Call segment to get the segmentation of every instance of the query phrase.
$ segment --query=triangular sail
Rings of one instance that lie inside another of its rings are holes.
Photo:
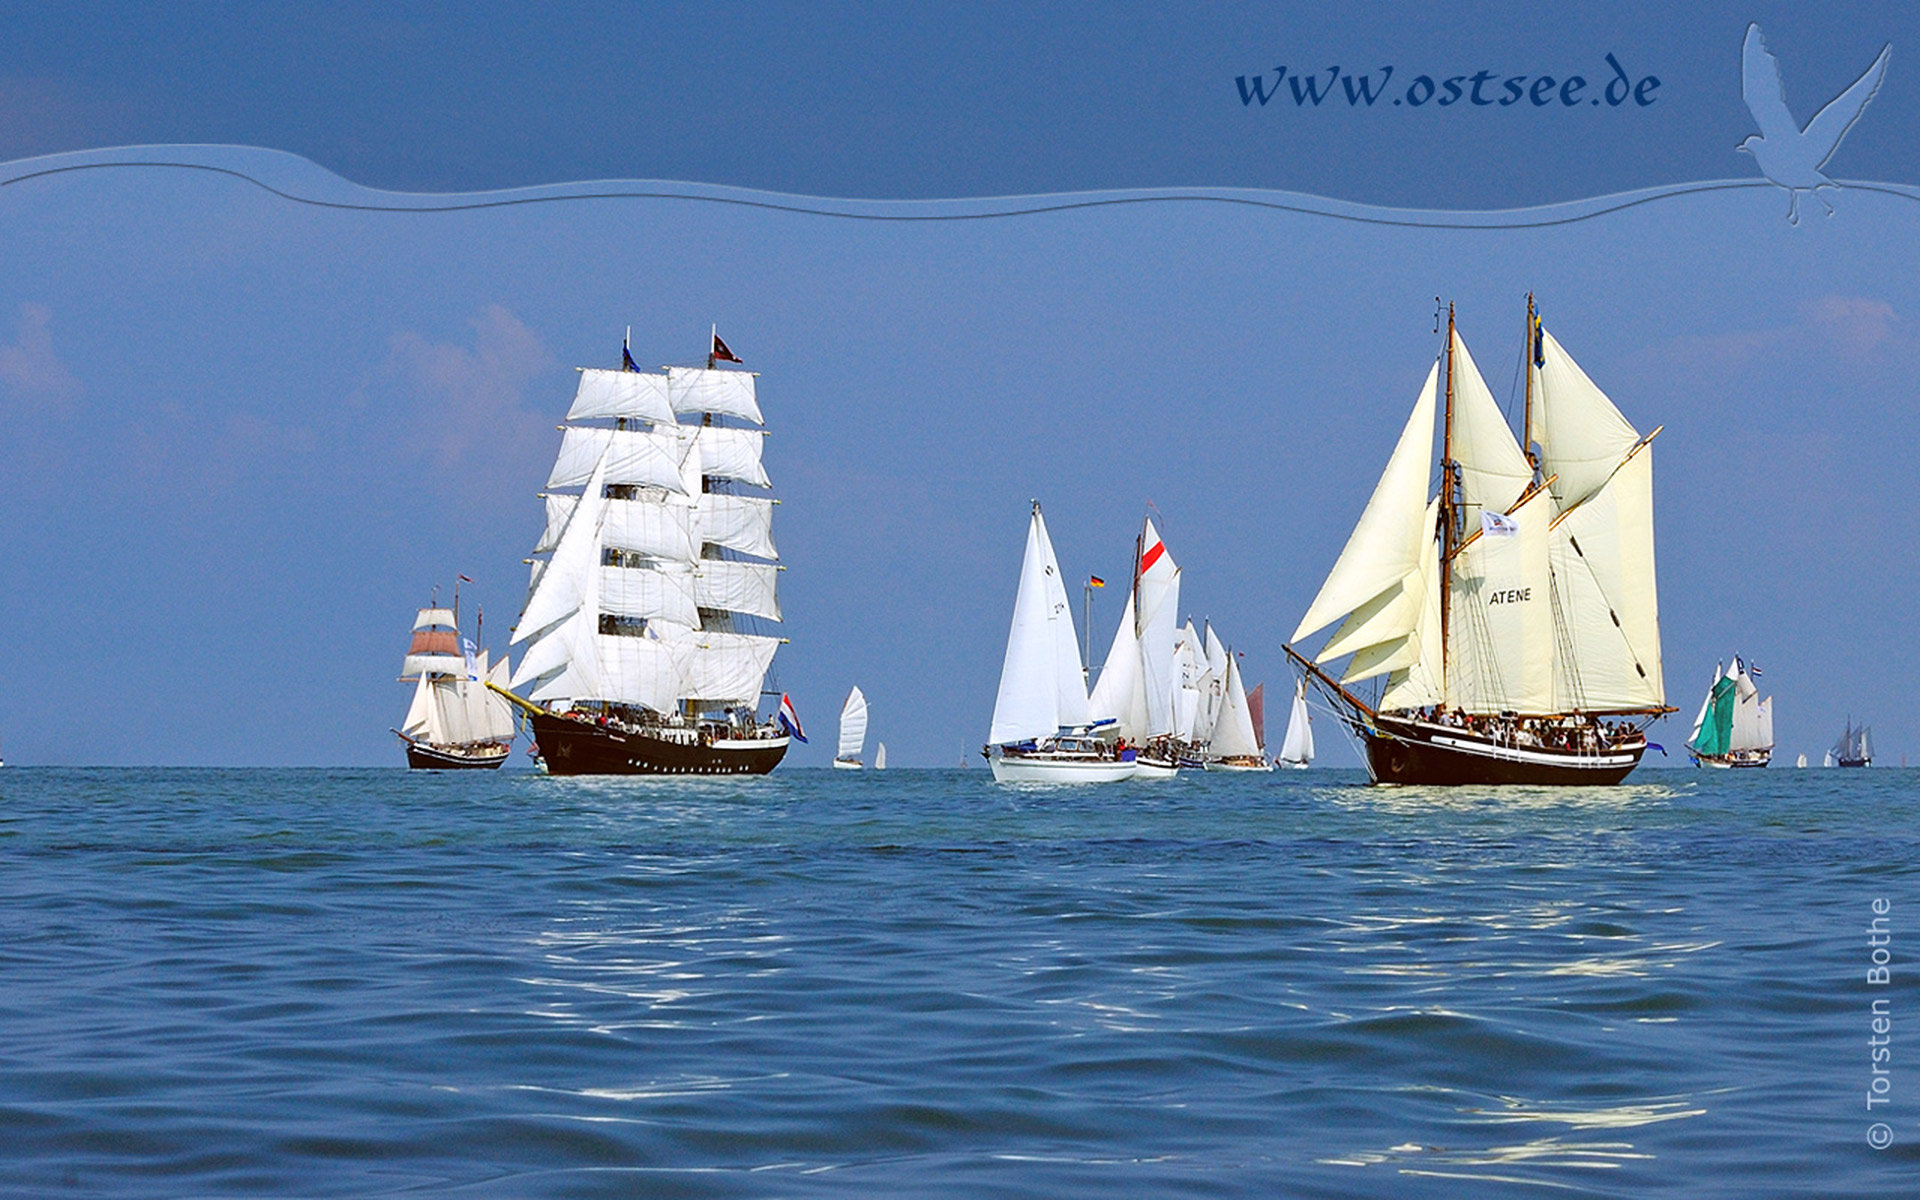
[[[1090,722],[1115,721],[1117,735],[1130,741],[1144,741],[1146,724],[1145,693],[1141,673],[1140,641],[1135,626],[1134,596],[1129,592],[1101,671],[1089,699],[1089,718]]]
[[[877,743],[874,765],[875,770],[884,770],[887,766],[887,749],[884,742]]]
[[[1062,726],[1087,723],[1087,702],[1068,600],[1038,504],[1034,505],[989,737],[992,744],[1010,744],[1055,735]]]
[[[1465,526],[1468,531],[1480,529],[1483,513],[1503,514],[1509,511],[1533,482],[1533,468],[1521,450],[1504,415],[1457,332],[1453,336],[1453,383],[1451,453],[1458,466]]]
[[[1556,502],[1563,511],[1572,509],[1597,493],[1640,439],[1640,435],[1547,330],[1539,328],[1539,356],[1529,355],[1529,368],[1536,380],[1530,391],[1532,407],[1531,425],[1534,441],[1540,451],[1542,476],[1551,478]]]
[[[1418,569],[1424,538],[1419,517],[1426,507],[1435,421],[1438,364],[1430,371],[1383,474],[1333,568],[1291,638],[1296,642],[1389,591],[1397,594],[1407,576]]]
[[[1144,524],[1135,569],[1134,598],[1146,711],[1146,738],[1175,733],[1174,693],[1177,688],[1175,653],[1180,572],[1150,518]]]
[[[1314,755],[1314,748],[1310,717],[1305,696],[1305,681],[1301,680],[1296,686],[1290,711],[1288,725],[1280,755],[1282,761],[1303,766],[1310,763]]]
[[[1238,758],[1260,755],[1260,746],[1253,728],[1242,677],[1236,662],[1230,656],[1224,705],[1209,746],[1210,753],[1221,758]]]

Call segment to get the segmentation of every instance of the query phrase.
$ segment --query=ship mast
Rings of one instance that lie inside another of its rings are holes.
[[[1447,339],[1444,353],[1446,369],[1441,478],[1440,512],[1443,542],[1440,556],[1441,662],[1446,663],[1450,622],[1451,564],[1454,550],[1459,540],[1456,524],[1459,514],[1455,500],[1456,468],[1451,452],[1451,437],[1453,421],[1455,320],[1453,305],[1449,302],[1447,317]]]
[[[1530,291],[1527,296],[1527,313],[1525,335],[1523,342],[1523,372],[1525,383],[1522,451],[1534,471],[1534,484],[1540,483],[1540,462],[1535,450],[1532,431],[1533,403],[1533,373],[1536,366],[1541,365],[1538,317],[1535,312],[1533,295]]]

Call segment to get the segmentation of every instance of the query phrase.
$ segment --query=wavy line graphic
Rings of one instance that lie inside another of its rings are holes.
[[[285,152],[239,146],[156,146],[73,152],[0,164],[0,190],[92,173],[150,170],[201,172],[234,178],[291,203],[332,209],[381,213],[449,213],[578,201],[640,200],[705,203],[837,219],[903,223],[994,220],[1129,206],[1184,204],[1230,205],[1383,226],[1443,229],[1531,229],[1570,224],[1672,199],[1712,192],[1774,188],[1766,178],[1702,181],[1634,190],[1576,201],[1505,210],[1459,211],[1388,208],[1300,193],[1231,188],[1160,188],[936,200],[868,200],[805,196],[691,182],[644,180],[551,184],[477,193],[397,193],[364,187],[302,157]],[[1920,187],[1890,183],[1848,181],[1843,187],[1920,201]]]

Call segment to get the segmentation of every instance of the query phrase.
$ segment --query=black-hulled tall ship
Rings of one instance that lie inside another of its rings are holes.
[[[1665,712],[1653,543],[1651,441],[1661,430],[1642,436],[1539,323],[1529,296],[1525,348],[1525,434],[1518,442],[1447,314],[1446,338],[1382,477],[1332,571],[1292,637],[1296,643],[1344,617],[1334,633],[1311,658],[1289,645],[1287,652],[1363,742],[1375,782],[1423,784],[1612,784],[1626,778],[1647,750],[1646,725]],[[1354,687],[1384,676],[1370,700]],[[1438,466],[1432,456],[1437,409],[1441,419]]]
[[[1849,715],[1843,733],[1827,755],[1826,765],[1844,767],[1867,767],[1871,765],[1873,752],[1870,726],[1853,726]]]
[[[462,638],[458,628],[458,594],[452,609],[433,604],[418,610],[400,681],[416,684],[402,727],[393,731],[404,744],[411,769],[495,769],[507,761],[514,732],[513,715],[506,701],[487,687],[507,683],[506,660],[491,664],[487,651]]]
[[[529,597],[512,639],[523,651],[508,693],[531,724],[539,756],[549,774],[761,774],[772,770],[788,751],[790,726],[783,712],[763,721],[756,714],[779,639],[759,631],[759,623],[780,621],[769,479],[762,465],[763,426],[754,373],[719,367],[720,361],[739,362],[716,335],[706,365],[641,372],[623,347],[621,369],[583,369],[545,493],[546,527],[534,549]]]

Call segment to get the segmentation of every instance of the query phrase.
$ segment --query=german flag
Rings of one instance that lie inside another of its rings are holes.
[[[1096,575],[1089,577],[1088,586],[1092,588],[1104,588],[1106,585],[1104,579]]]

